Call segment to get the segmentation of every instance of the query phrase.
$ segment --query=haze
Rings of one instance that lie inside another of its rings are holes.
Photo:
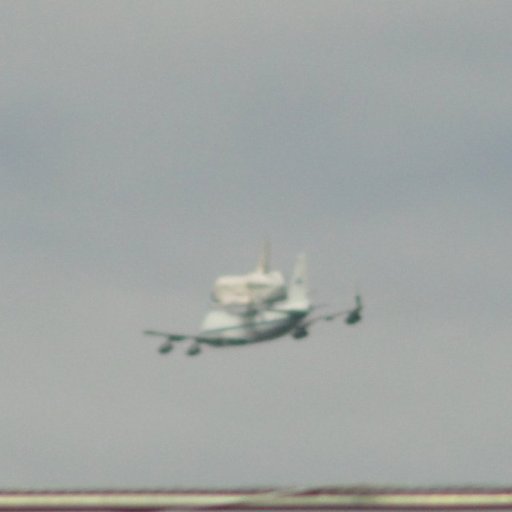
[[[2,266],[0,383],[2,400],[0,488],[176,488],[354,484],[446,485],[511,483],[512,471],[511,343],[512,177],[511,169],[512,69],[510,65],[512,4],[505,1],[179,1],[74,1],[2,1],[0,20],[0,137]],[[157,340],[142,336],[144,328],[194,333],[209,305],[210,288],[217,275],[251,271],[265,239],[272,241],[274,267],[289,273],[297,252],[307,252],[315,299],[336,309],[351,306],[355,291],[360,289],[366,304],[364,323],[352,328],[339,323],[318,325],[304,342],[288,339],[242,348],[207,350],[193,360],[178,349],[167,358],[156,354]]]

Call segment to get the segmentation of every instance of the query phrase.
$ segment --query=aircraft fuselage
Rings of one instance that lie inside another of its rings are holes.
[[[204,319],[201,332],[197,338],[199,342],[214,346],[222,346],[248,344],[277,338],[292,331],[309,312],[308,310],[291,312],[287,311],[267,310],[256,311],[245,315],[238,315],[222,309],[216,309],[209,312]]]

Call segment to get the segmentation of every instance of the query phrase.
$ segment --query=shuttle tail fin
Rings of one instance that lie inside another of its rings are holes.
[[[256,268],[256,272],[261,273],[269,273],[270,269],[270,257],[271,253],[270,244],[267,240],[263,247],[258,264]]]

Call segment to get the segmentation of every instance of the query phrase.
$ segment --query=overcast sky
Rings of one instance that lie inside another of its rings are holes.
[[[0,5],[1,342],[0,488],[151,488],[345,484],[509,484],[512,477],[511,309],[512,213],[512,3],[507,1],[327,1],[15,1]],[[337,309],[351,305],[356,287],[362,291],[366,306],[364,323],[354,328],[337,322],[318,326],[304,342],[289,338],[249,347],[205,350],[198,358],[189,358],[179,348],[167,357],[157,355],[158,340],[142,336],[145,328],[195,333],[209,305],[210,286],[219,274],[251,271],[265,239],[272,241],[274,267],[289,275],[296,253],[307,252],[314,298]]]

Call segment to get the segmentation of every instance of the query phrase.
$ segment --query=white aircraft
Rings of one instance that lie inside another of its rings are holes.
[[[239,345],[245,345],[275,339],[290,333],[296,340],[308,336],[310,327],[315,323],[322,320],[329,321],[341,316],[345,317],[345,323],[351,325],[361,321],[363,305],[360,296],[356,296],[356,303],[354,308],[329,314],[313,316],[315,308],[310,302],[307,285],[307,275],[306,260],[304,255],[299,255],[287,291],[285,299],[267,304],[255,302],[252,308],[248,308],[242,313],[234,313],[229,309],[217,307],[208,312],[199,333],[195,335],[179,334],[148,330],[143,333],[149,335],[162,337],[166,339],[159,349],[159,353],[166,354],[172,350],[175,342],[180,342],[188,340],[192,342],[186,353],[191,356],[199,354],[201,350],[201,345],[209,345],[215,347],[221,347]]]

